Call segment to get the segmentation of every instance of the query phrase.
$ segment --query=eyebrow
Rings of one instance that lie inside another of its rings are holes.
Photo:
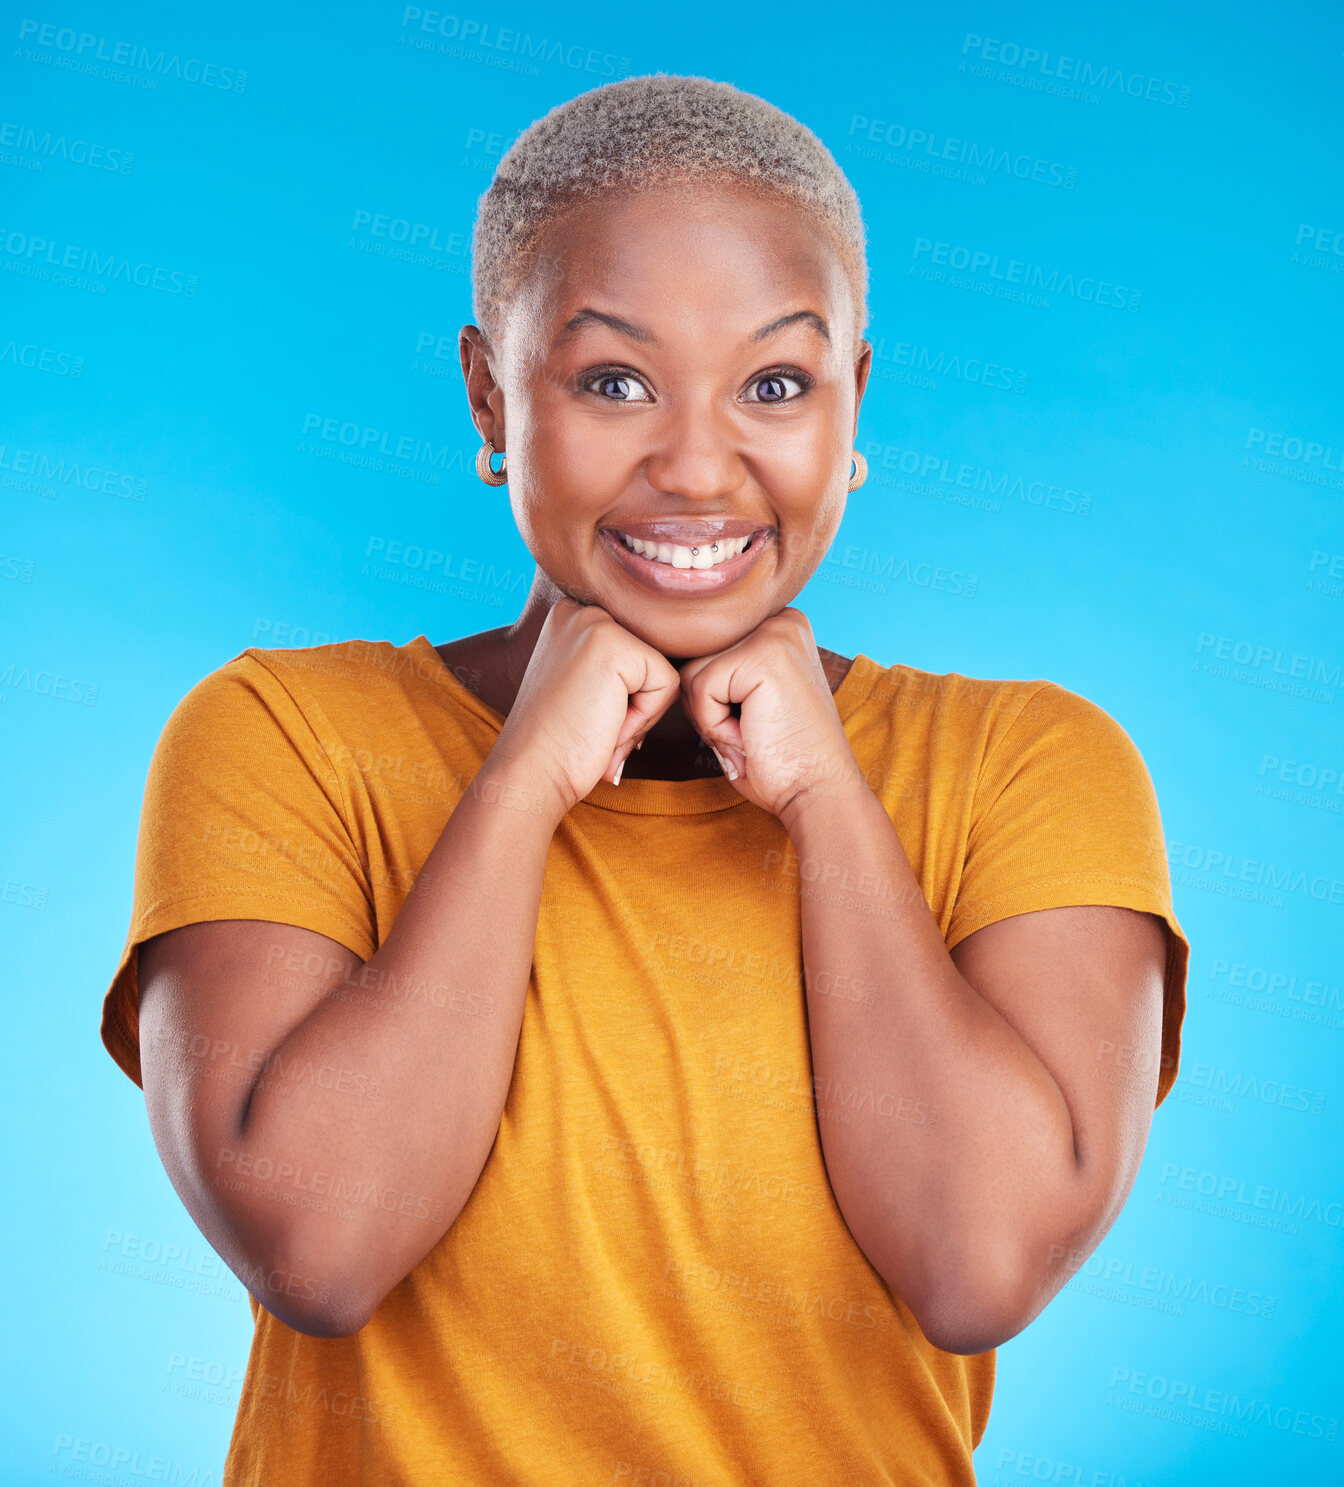
[[[767,338],[786,326],[796,322],[801,322],[812,327],[830,344],[831,339],[825,319],[811,310],[802,310],[783,316],[764,325],[753,334],[752,341],[759,341]]]
[[[595,323],[605,324],[628,338],[641,343],[658,345],[658,339],[651,330],[620,317],[585,307],[564,323],[551,348],[556,349],[570,340],[585,326]],[[815,329],[830,345],[831,339],[825,319],[811,310],[802,310],[778,317],[759,328],[750,338],[754,343],[766,339],[790,324],[801,322]]]

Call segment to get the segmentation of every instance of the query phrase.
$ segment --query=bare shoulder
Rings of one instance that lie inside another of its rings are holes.
[[[460,678],[470,677],[470,689],[484,702],[502,715],[507,715],[517,693],[518,681],[510,678],[503,642],[508,633],[507,626],[497,629],[464,636],[435,646],[435,650],[453,673]]]
[[[435,651],[451,666],[463,665],[480,666],[488,658],[498,654],[498,643],[505,631],[499,629],[467,635],[435,646]]]
[[[818,651],[833,693],[839,688],[853,664],[853,659],[819,646]]]

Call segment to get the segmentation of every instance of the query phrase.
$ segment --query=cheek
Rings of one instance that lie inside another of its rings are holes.
[[[834,483],[834,472],[827,470],[818,475],[819,485],[811,490],[807,500],[794,508],[781,508],[780,513],[783,529],[781,548],[782,561],[792,569],[814,571],[823,560],[838,532],[845,509],[843,493],[832,495],[820,494],[822,481]]]
[[[758,466],[767,494],[781,519],[799,528],[811,528],[838,520],[843,511],[843,499],[849,468],[843,454],[837,455],[831,438],[814,437],[776,441],[763,456]]]
[[[774,428],[763,429],[759,438],[753,438],[753,454],[764,479],[790,504],[815,508],[835,482],[836,477],[843,467],[847,481],[849,441],[831,403],[827,401],[814,406],[806,416],[781,420]]]
[[[520,461],[529,472],[529,502],[538,518],[563,512],[572,518],[610,507],[613,487],[619,492],[638,464],[639,454],[610,427],[559,408],[544,408],[531,420],[519,446]]]

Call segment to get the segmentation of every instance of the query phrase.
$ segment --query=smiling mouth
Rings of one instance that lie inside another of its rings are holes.
[[[648,561],[682,569],[710,569],[735,558],[752,546],[762,535],[758,532],[731,538],[706,539],[694,544],[646,541],[629,535],[617,529],[610,529],[627,550]]]
[[[612,526],[599,528],[604,545],[625,574],[645,590],[665,596],[702,596],[724,592],[743,580],[760,565],[776,534],[776,528],[739,519],[712,524],[669,520],[632,524],[641,535]]]

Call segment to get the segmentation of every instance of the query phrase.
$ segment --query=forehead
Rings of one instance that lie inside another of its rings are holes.
[[[537,261],[542,271],[527,276],[517,303],[538,335],[557,329],[580,307],[595,301],[655,330],[679,326],[690,332],[752,330],[781,310],[815,305],[830,321],[837,339],[849,312],[850,292],[841,256],[830,229],[818,215],[775,192],[755,191],[735,184],[696,182],[610,192],[575,203],[549,225],[538,244]]]

